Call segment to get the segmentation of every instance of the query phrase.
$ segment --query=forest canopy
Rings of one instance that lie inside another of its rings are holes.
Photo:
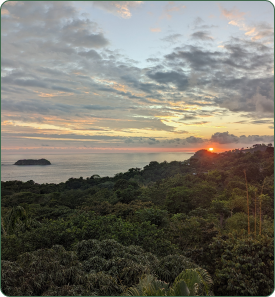
[[[38,184],[31,180],[27,182],[17,181],[1,182],[1,196],[2,292],[9,296],[117,296],[121,295],[146,296],[184,296],[193,295],[246,296],[266,296],[274,292],[274,150],[270,149],[250,151],[232,151],[219,154],[200,151],[188,160],[158,163],[154,160],[143,168],[131,168],[126,172],[117,174],[113,177],[100,177],[96,175],[86,178],[71,178],[64,183],[54,184]]]

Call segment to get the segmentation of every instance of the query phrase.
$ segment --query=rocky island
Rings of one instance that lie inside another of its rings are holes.
[[[16,165],[51,165],[50,161],[49,161],[45,159],[33,160],[35,159],[22,159],[24,160],[19,160],[15,163],[13,164]]]

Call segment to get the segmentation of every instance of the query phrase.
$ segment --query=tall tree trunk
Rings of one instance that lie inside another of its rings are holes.
[[[261,236],[261,224],[262,220],[261,215],[261,210],[262,198],[263,190],[266,177],[265,179],[264,177],[264,179],[261,191],[260,200],[260,225],[259,230],[260,228],[259,233]]]
[[[255,213],[254,217],[255,221],[255,239],[256,237],[256,221],[257,217],[256,210],[256,195],[257,191],[255,191]]]
[[[246,183],[247,199],[247,205],[248,219],[248,234],[250,234],[250,226],[249,211],[249,201],[248,188],[247,181],[246,172],[244,169],[244,172]]]

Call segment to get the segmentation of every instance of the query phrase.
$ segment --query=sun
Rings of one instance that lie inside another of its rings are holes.
[[[209,151],[213,151],[213,148],[209,148]]]

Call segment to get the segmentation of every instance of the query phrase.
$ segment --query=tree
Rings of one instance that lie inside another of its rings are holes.
[[[210,276],[207,271],[201,268],[196,268],[194,269],[187,269],[182,271],[176,278],[174,282],[170,285],[164,281],[158,280],[152,275],[146,275],[140,280],[139,284],[128,289],[126,295],[131,296],[197,296],[201,295],[208,296],[212,296],[211,287],[212,289],[213,282]]]
[[[93,288],[91,277],[87,278],[74,252],[68,252],[61,246],[54,246],[50,249],[42,249],[34,252],[22,254],[19,258],[17,262],[2,261],[2,267],[1,271],[2,291],[9,296],[39,296],[43,295],[48,296],[52,295],[57,297],[59,294],[70,295],[90,295],[94,294],[95,288]]]
[[[203,260],[207,264],[206,269],[213,274],[214,288],[215,295],[238,296],[267,296],[271,294],[274,288],[274,269],[273,265],[274,257],[274,243],[273,238],[266,236],[257,236],[257,240],[250,237],[244,237],[239,233],[235,232],[227,238],[223,237],[218,237],[214,239],[212,244],[209,245],[209,249],[203,253]]]
[[[216,199],[211,202],[211,211],[217,214],[219,214],[219,217],[220,227],[223,228],[224,219],[228,217],[230,213],[228,203],[228,201],[218,200],[217,201]]]
[[[161,210],[154,207],[150,207],[152,208],[147,208],[136,211],[134,217],[135,215],[136,220],[140,222],[150,221],[151,223],[156,225],[159,227],[165,227],[168,223],[168,211],[166,210]]]
[[[18,206],[14,207],[6,214],[4,218],[1,218],[1,223],[2,231],[4,236],[9,235],[20,232],[24,232],[32,227],[36,227],[40,225],[40,223],[30,217],[29,212],[25,209],[27,206],[24,209],[22,206]]]
[[[191,210],[191,203],[190,205],[191,199],[191,190],[187,188],[184,186],[180,187],[178,187],[170,189],[166,196],[165,205],[166,206],[168,211],[172,213],[186,213]]]

